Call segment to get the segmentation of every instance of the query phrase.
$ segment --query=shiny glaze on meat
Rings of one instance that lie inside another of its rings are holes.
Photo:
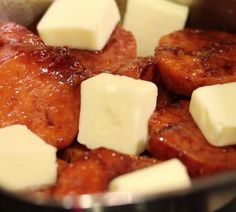
[[[82,80],[88,77],[86,69],[71,54],[69,49],[63,48],[52,48],[43,45],[37,37],[23,27],[9,23],[1,23],[1,29],[0,38],[1,42],[0,51],[1,51],[0,64],[0,127],[8,126],[14,124],[22,124],[26,125],[35,133],[41,137],[47,142],[59,148],[62,148],[70,144],[78,131],[79,107],[80,103],[79,85]],[[3,59],[6,49],[15,53]],[[9,32],[12,36],[7,36]]]
[[[116,70],[112,70],[111,73],[119,75],[123,75],[134,78],[135,79],[140,79],[148,81],[152,81],[157,73],[158,72],[156,63],[154,58],[152,57],[138,57],[129,61],[118,69]]]
[[[107,46],[102,52],[92,52],[73,50],[63,47],[60,48],[45,46],[38,36],[35,35],[22,26],[12,23],[0,22],[0,120],[0,127],[16,124],[24,124],[47,142],[55,146],[60,149],[64,148],[70,144],[76,136],[78,129],[78,125],[80,105],[80,82],[86,79],[97,74],[97,66],[104,70],[110,62],[114,67],[117,62],[117,67],[123,64],[122,61],[131,60],[135,55],[135,43],[131,34],[119,27],[117,29]],[[88,70],[82,65],[78,55],[84,58],[83,62],[87,65],[91,63]],[[124,41],[122,36],[124,33]],[[74,52],[80,52],[79,54]]]
[[[94,73],[109,72],[107,71],[112,72],[118,69],[124,65],[128,62],[136,57],[136,44],[135,40],[133,36],[130,32],[124,30],[121,26],[117,26],[112,35],[108,43],[104,48],[102,51],[98,51],[92,52],[94,51],[77,50],[73,50],[73,54],[77,56],[77,57],[86,68],[93,71]]]
[[[90,194],[102,192],[107,190],[109,182],[115,177],[122,174],[129,172],[152,165],[157,163],[158,160],[151,158],[139,156],[132,156],[124,154],[119,153],[108,149],[102,148],[96,149],[91,151],[87,151],[81,150],[79,146],[78,147],[79,154],[74,154],[74,152],[72,157],[77,157],[69,160],[74,162],[69,164],[67,168],[64,169],[60,175],[55,188],[54,193],[55,198],[59,198],[60,199],[68,195]],[[74,147],[74,151],[76,147]]]
[[[150,139],[148,148],[152,155],[159,159],[166,160],[172,158],[178,158],[187,166],[190,176],[195,177],[210,175],[232,169],[236,168],[236,146],[222,147],[216,147],[212,146],[207,142],[197,126],[194,122],[188,110],[189,106],[189,101],[181,101],[170,106],[164,107],[154,113],[150,120]]]
[[[57,154],[60,159],[69,163],[72,163],[76,161],[77,159],[82,157],[90,152],[90,150],[85,146],[81,144],[76,141],[73,144],[62,150],[58,151],[58,153]]]
[[[163,82],[168,89],[176,93],[189,96],[193,90],[201,86],[236,81],[236,36],[222,32],[197,30],[191,29],[185,29],[181,31],[174,32],[161,38],[159,45],[156,49],[155,55],[160,71]]]
[[[30,32],[29,30],[22,26],[15,23],[0,21],[0,43],[1,47],[3,44],[11,44],[18,43],[32,45],[38,45],[42,46],[44,45],[41,39],[36,35]]]

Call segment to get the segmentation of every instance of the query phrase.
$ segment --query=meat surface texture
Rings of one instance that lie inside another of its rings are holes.
[[[34,35],[23,27],[10,23],[1,23],[0,38],[0,123],[0,127],[16,124],[21,124],[25,125],[47,142],[59,148],[62,148],[70,144],[78,131],[78,124],[80,100],[79,83],[85,78],[87,73],[84,67],[70,54],[70,50],[63,48],[54,48],[45,46],[36,35]],[[9,51],[11,53],[6,56]]]
[[[116,70],[111,70],[110,74],[111,73],[119,75],[123,75],[134,78],[135,79],[140,79],[148,81],[152,81],[157,73],[158,72],[157,65],[154,58],[152,57],[138,57],[133,59],[132,59],[118,69]]]
[[[188,110],[189,106],[189,102],[186,100],[159,109],[158,111],[154,113],[150,120],[150,139],[148,148],[152,155],[158,159],[165,160],[173,158],[178,158],[187,166],[190,177],[198,177],[210,175],[232,169],[236,168],[236,146],[222,147],[216,147],[212,146],[207,142],[197,126],[194,122]]]
[[[216,31],[209,31],[190,29],[185,29],[181,31],[174,32],[161,38],[159,45],[156,49],[155,53],[155,57],[159,67],[162,80],[168,90],[183,95],[190,96],[193,90],[199,87],[207,85],[236,81],[236,36],[234,35]]]
[[[113,72],[117,70],[128,62],[136,57],[136,44],[135,40],[133,36],[130,32],[124,30],[121,26],[117,26],[112,35],[109,41],[102,51],[98,51],[94,52],[92,51],[78,50],[73,50],[73,54],[77,57],[86,68],[90,70],[93,70],[94,73],[109,72]]]
[[[64,148],[70,144],[76,136],[78,129],[78,125],[80,106],[80,82],[98,73],[92,66],[86,69],[74,51],[65,47],[53,47],[45,46],[38,36],[35,35],[23,27],[13,23],[0,22],[0,120],[0,127],[16,124],[21,124],[25,125],[44,140],[60,149]],[[117,28],[120,34],[125,34],[124,41],[120,38],[111,38],[111,42],[107,44],[108,47],[99,53],[82,51],[80,52],[80,56],[89,54],[93,61],[99,61],[102,55],[114,64],[117,58],[119,59],[118,63],[120,67],[121,61],[134,57],[135,52],[134,47],[128,47],[129,41],[134,39],[130,33],[126,33],[122,28]],[[106,62],[99,64],[99,67],[103,70],[102,65],[106,66]],[[120,59],[120,53],[127,52]],[[90,61],[83,60],[86,66]]]
[[[58,179],[57,183],[55,187],[54,194],[55,198],[60,199],[68,195],[90,194],[102,192],[107,190],[109,182],[115,177],[119,175],[139,169],[158,163],[159,161],[155,159],[142,156],[132,156],[124,154],[119,153],[108,149],[102,148],[96,149],[91,151],[87,151],[79,146],[74,146],[71,150],[71,156],[70,161],[74,161],[68,165],[68,167],[63,170]],[[67,152],[67,160],[68,158],[69,152]],[[77,154],[74,152],[76,151],[80,152]]]

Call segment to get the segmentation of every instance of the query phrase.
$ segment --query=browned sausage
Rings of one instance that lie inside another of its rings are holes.
[[[59,158],[69,163],[72,163],[76,161],[77,159],[82,157],[89,152],[91,151],[83,145],[79,144],[76,140],[73,144],[64,149],[60,151],[58,151],[58,158]]]
[[[117,176],[131,171],[149,166],[158,162],[156,159],[146,157],[136,156],[131,156],[123,154],[110,150],[102,148],[97,149],[89,152],[84,151],[84,154],[80,152],[79,157],[65,169],[59,177],[54,193],[55,197],[60,199],[68,195],[75,195],[92,193],[96,193],[106,191],[109,183],[111,179]]]
[[[119,68],[119,69],[111,71],[111,73],[119,75],[123,75],[134,78],[135,79],[140,79],[148,81],[152,81],[157,72],[157,65],[154,58],[152,57],[138,57],[136,58],[131,60]]]
[[[44,48],[32,46],[16,46],[18,52],[17,56],[7,60],[0,64],[0,127],[16,124],[24,124],[47,142],[58,148],[63,148],[67,146],[72,142],[78,131],[78,126],[80,99],[80,91],[79,84],[86,74],[86,72],[81,64],[74,60],[69,51],[65,49],[44,47]]]
[[[78,129],[78,125],[80,106],[80,82],[92,76],[97,73],[97,67],[101,71],[105,71],[108,66],[114,66],[119,67],[127,61],[133,59],[135,55],[135,42],[132,35],[121,28],[117,27],[105,49],[100,52],[94,52],[78,51],[79,53],[75,50],[45,46],[38,36],[35,35],[22,26],[12,23],[0,22],[0,122],[0,127],[16,124],[24,124],[47,142],[60,149],[68,146],[76,136]],[[81,62],[90,69],[89,70],[84,67]]]
[[[232,146],[223,148],[211,146],[205,139],[196,125],[188,111],[189,103],[188,101],[181,101],[180,103],[176,103],[171,106],[164,107],[157,111],[152,117],[150,121],[150,139],[148,148],[152,155],[159,159],[166,160],[172,158],[179,158],[187,166],[189,173],[192,177],[197,177],[209,175],[227,170],[236,168],[236,147]]]
[[[117,26],[117,27],[114,31],[109,41],[105,47],[102,51],[92,52],[94,51],[77,50],[73,50],[73,54],[77,56],[77,57],[86,68],[90,70],[94,70],[92,71],[97,74],[98,73],[106,71],[112,72],[118,69],[125,64],[136,57],[136,43],[134,38],[132,34],[129,32],[125,30],[120,26]]]
[[[229,82],[236,81],[236,36],[234,35],[216,31],[208,31],[189,29],[175,32],[161,38],[159,45],[156,49],[155,55],[160,71],[163,82],[167,88],[173,92],[189,96],[193,90],[201,86],[206,85]]]

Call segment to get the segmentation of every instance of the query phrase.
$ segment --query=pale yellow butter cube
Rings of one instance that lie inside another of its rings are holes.
[[[165,0],[128,0],[127,8],[124,20],[124,28],[132,32],[133,33],[137,43],[137,52],[139,56],[149,56],[154,54],[154,50],[157,45],[159,40],[162,36],[177,30],[183,29],[188,16],[188,12],[189,10],[187,6],[181,5]]]
[[[37,27],[39,34],[42,39],[47,45],[58,46],[65,46],[73,48],[93,50],[101,50],[105,46],[111,35],[120,18],[119,10],[115,1],[116,0],[56,0],[47,11],[39,23]]]
[[[57,174],[56,152],[56,148],[46,143],[40,138],[29,130],[26,126],[20,125],[14,125],[7,127],[0,129],[0,187],[12,191],[16,191],[36,187],[47,185],[51,185],[56,182]]]
[[[145,168],[132,172],[119,176],[113,179],[109,184],[109,191],[132,192],[138,194],[149,194],[163,192],[167,192],[187,188],[191,186],[191,181],[188,175],[187,170],[183,163],[177,159],[173,159]]]
[[[190,104],[190,112],[193,118],[203,134],[209,143],[215,146],[225,146],[229,145],[236,144],[236,81],[231,83],[221,84],[209,86],[201,87],[193,91]]]
[[[157,88],[155,84],[151,82],[140,80],[138,80],[124,76],[120,76],[104,73],[103,73],[82,82],[81,87],[81,105],[78,140],[80,143],[85,144],[88,148],[92,149],[100,147],[106,147],[123,153],[132,154],[139,154],[145,150],[148,137],[148,123],[149,119],[156,107]]]

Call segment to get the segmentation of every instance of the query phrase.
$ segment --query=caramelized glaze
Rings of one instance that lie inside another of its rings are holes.
[[[236,36],[232,34],[228,34],[223,32],[189,29],[185,29],[181,31],[174,32],[161,38],[159,45],[156,49],[155,54],[163,82],[167,88],[173,92],[184,95],[190,96],[193,90],[201,86],[236,81]]]

